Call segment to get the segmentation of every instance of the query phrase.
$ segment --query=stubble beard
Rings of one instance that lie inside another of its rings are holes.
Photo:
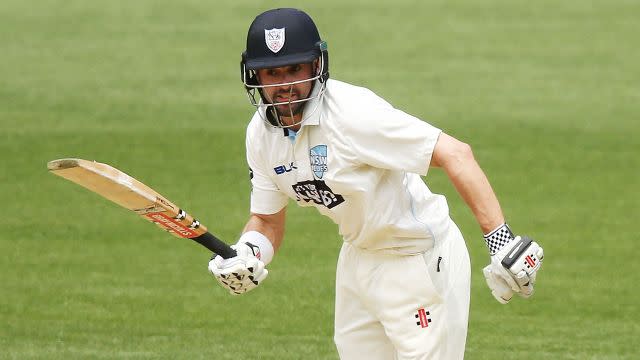
[[[281,105],[275,107],[277,112],[279,116],[286,117],[291,117],[291,115],[295,116],[300,114],[303,112],[304,102],[299,102],[301,103],[296,103]]]
[[[289,117],[298,115],[302,113],[305,105],[306,101],[302,102],[292,103],[285,103],[281,105],[274,106],[279,116],[285,117]],[[299,92],[294,90],[293,92],[284,91],[274,94],[275,99],[280,95],[288,96],[294,97],[293,101],[298,101],[302,99],[299,95]],[[273,102],[285,102],[281,100],[277,100]]]

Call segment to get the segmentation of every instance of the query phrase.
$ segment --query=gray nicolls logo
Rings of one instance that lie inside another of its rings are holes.
[[[420,320],[416,322],[416,325],[422,327],[420,328],[424,328],[428,327],[431,320],[428,316],[430,316],[430,312],[425,310],[424,308],[420,308],[415,315],[415,318]]]
[[[269,30],[265,29],[265,41],[267,46],[273,53],[277,53],[281,50],[285,43],[285,28],[278,29],[274,28]]]

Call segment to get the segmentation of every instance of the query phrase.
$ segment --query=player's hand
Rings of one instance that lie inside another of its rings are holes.
[[[267,277],[268,273],[264,263],[255,256],[260,252],[257,246],[247,243],[240,242],[231,246],[238,253],[235,257],[224,259],[220,256],[216,256],[209,262],[208,269],[218,282],[233,295],[238,295],[250,291],[256,287]]]
[[[527,237],[516,236],[501,247],[499,251],[491,256],[491,262],[483,271],[487,284],[491,290],[493,295],[500,303],[505,304],[511,299],[515,292],[522,297],[527,298],[533,295],[537,273],[541,266],[544,255],[543,250],[538,243]]]
[[[509,275],[505,276],[504,274],[500,275],[492,269],[492,263],[483,268],[483,273],[487,284],[490,289],[492,294],[496,300],[502,304],[506,304],[510,301],[513,296],[514,290],[511,286],[511,282],[513,281]],[[502,269],[498,269],[498,271],[502,272]]]

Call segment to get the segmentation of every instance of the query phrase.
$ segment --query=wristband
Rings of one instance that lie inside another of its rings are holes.
[[[254,249],[254,253],[256,257],[260,260],[266,265],[270,263],[273,257],[274,253],[274,249],[272,244],[267,237],[259,232],[255,231],[249,231],[241,235],[241,236],[237,243],[244,243]],[[255,247],[259,248],[256,254]]]
[[[492,256],[498,252],[502,247],[515,238],[511,230],[507,224],[503,223],[489,233],[484,235],[484,239],[489,250],[490,255]]]

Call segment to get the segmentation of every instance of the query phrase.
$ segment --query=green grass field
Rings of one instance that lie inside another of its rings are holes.
[[[59,157],[79,157],[108,162],[136,176],[190,211],[227,242],[234,242],[248,216],[249,185],[244,155],[244,130],[252,111],[239,81],[238,64],[249,24],[256,14],[270,7],[292,5],[282,1],[117,1],[5,0],[0,5],[0,197],[3,203],[0,232],[0,359],[179,359],[338,359],[332,340],[334,269],[340,242],[335,225],[312,210],[290,206],[285,243],[270,267],[270,277],[256,292],[233,298],[217,286],[206,270],[209,253],[193,243],[172,237],[88,191],[46,173],[46,161]],[[494,186],[513,229],[534,236],[545,248],[546,261],[533,298],[501,306],[491,296],[480,273],[488,258],[480,232],[471,215],[441,171],[432,171],[426,179],[433,191],[448,195],[452,214],[466,236],[472,259],[472,299],[466,359],[637,359],[638,319],[638,229],[640,170],[640,2],[633,0],[589,1],[351,1],[326,0],[321,2],[300,1],[295,5],[310,12],[330,46],[332,77],[369,87],[398,107],[418,116],[471,144]]]

